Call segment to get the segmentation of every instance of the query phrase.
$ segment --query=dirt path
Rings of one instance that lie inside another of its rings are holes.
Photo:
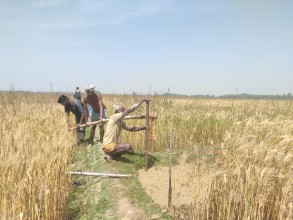
[[[113,186],[113,191],[117,192],[115,195],[115,202],[117,202],[118,203],[114,206],[118,207],[115,211],[118,218],[118,219],[125,220],[131,220],[144,219],[145,214],[144,211],[144,210],[137,208],[132,204],[129,201],[129,200],[125,194],[126,189],[127,190],[125,186],[122,184],[120,179],[113,179],[112,188]],[[111,211],[113,210],[108,210]]]
[[[70,212],[70,219],[99,219],[124,220],[157,219],[155,218],[149,218],[149,213],[146,213],[144,209],[133,202],[133,199],[129,199],[129,187],[126,186],[130,184],[135,180],[132,178],[115,178],[103,177],[81,176],[72,176],[72,182],[73,188],[71,193]],[[76,150],[76,161],[71,164],[71,171],[82,171],[104,173],[120,174],[118,167],[124,163],[120,161],[116,161],[112,163],[108,163],[104,158],[103,160],[104,155],[99,144],[92,146],[86,146]],[[129,173],[120,173],[124,175]],[[159,216],[155,214],[152,216]]]

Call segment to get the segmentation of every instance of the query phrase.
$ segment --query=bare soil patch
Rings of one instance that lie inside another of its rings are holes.
[[[203,200],[207,192],[208,185],[209,185],[211,180],[212,174],[208,172],[202,172],[202,169],[191,163],[185,163],[188,156],[186,153],[183,153],[179,159],[179,164],[172,167],[171,177],[172,193],[172,204],[177,207],[179,207],[182,205],[189,205],[195,201],[195,199],[199,200]],[[151,196],[155,203],[159,204],[163,208],[168,206],[169,175],[169,166],[162,166],[160,167],[152,167],[147,171],[143,170],[139,170],[139,179],[142,185],[145,189],[147,193]]]

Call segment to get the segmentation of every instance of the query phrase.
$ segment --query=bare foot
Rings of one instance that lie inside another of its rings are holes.
[[[112,155],[107,154],[106,153],[104,158],[107,162],[111,163],[113,160],[114,159],[110,156]]]

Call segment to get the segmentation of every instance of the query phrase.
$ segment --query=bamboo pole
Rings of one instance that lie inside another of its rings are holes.
[[[172,198],[172,190],[171,177],[171,173],[172,169],[171,169],[172,164],[171,160],[172,162],[172,120],[170,120],[170,138],[169,153],[169,185],[168,200],[168,207],[171,208]]]
[[[115,177],[132,177],[132,175],[130,174],[115,174],[103,173],[87,172],[67,172],[67,174],[76,175],[94,176],[100,176]]]
[[[86,124],[79,125],[81,126],[79,128],[87,127],[93,125],[99,124],[101,123],[105,123],[109,121],[111,119],[105,119],[101,120],[93,122]],[[147,117],[144,115],[140,115],[142,116],[127,116],[121,119],[124,119],[122,120],[135,119],[143,119]],[[148,116],[151,118],[156,119],[159,117],[157,116]],[[77,127],[72,127],[71,129],[70,127],[70,131],[77,129]]]
[[[146,126],[147,128],[145,134],[145,152],[147,152],[148,148],[148,142],[149,126],[149,117],[150,119],[149,112],[149,103],[147,100],[146,105]],[[147,172],[148,168],[148,153],[145,153],[145,169]]]

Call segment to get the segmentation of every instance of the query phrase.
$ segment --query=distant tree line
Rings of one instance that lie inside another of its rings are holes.
[[[252,94],[242,93],[243,94],[233,95],[227,95],[219,96],[219,98],[223,98],[240,99],[293,99],[293,97],[291,93],[289,93],[281,95],[261,95],[255,94],[257,95]]]
[[[173,93],[164,93],[163,96],[169,96],[185,98],[191,97],[194,98],[210,98],[229,99],[280,99],[284,100],[293,99],[293,95],[290,93],[285,94],[281,95],[270,95],[252,94],[245,93],[237,94],[230,94],[219,96],[212,95],[208,94],[204,95],[185,95]]]
[[[230,94],[219,96],[212,95],[208,94],[204,95],[186,95],[174,93],[168,93],[170,92],[165,93],[161,93],[147,94],[139,94],[135,92],[132,92],[132,94],[128,94],[124,92],[123,95],[131,95],[135,96],[144,95],[167,96],[179,98],[197,98],[224,99],[268,99],[289,100],[293,100],[293,95],[290,93],[285,94],[281,95],[271,95],[251,94],[246,93],[236,94]],[[11,91],[5,90],[1,90],[0,88],[0,92],[17,92],[30,93],[34,93],[36,92],[31,91],[17,90],[9,90]],[[57,94],[64,93],[64,92],[60,91],[48,92],[37,91],[36,93],[51,93]],[[115,93],[109,94],[105,93],[104,95],[122,95],[117,93]],[[69,91],[65,92],[66,93],[69,93],[67,92]]]

